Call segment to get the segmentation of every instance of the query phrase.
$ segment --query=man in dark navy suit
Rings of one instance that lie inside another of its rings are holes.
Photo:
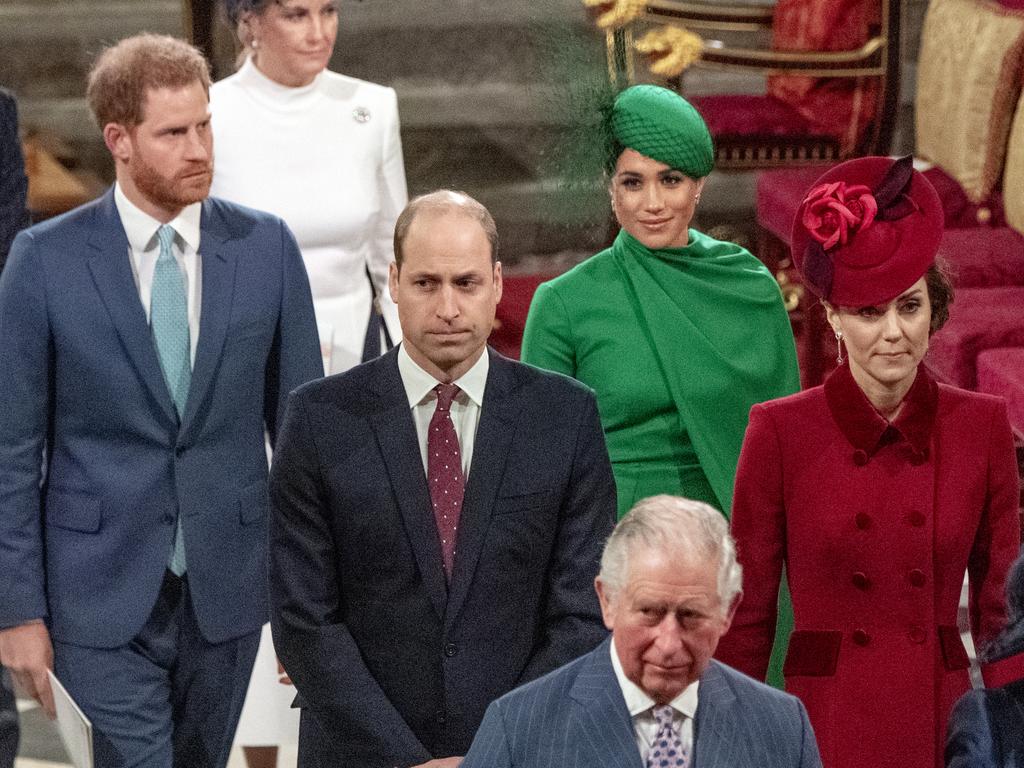
[[[619,523],[604,549],[596,588],[611,637],[599,647],[562,668],[497,700],[490,707],[461,768],[822,768],[819,754],[806,712],[800,701],[712,660],[719,639],[727,631],[740,596],[741,572],[726,522],[719,511],[701,502],[663,495],[641,500]]]
[[[368,768],[421,765],[454,766],[467,748],[489,702],[522,682],[536,678],[597,645],[605,634],[592,588],[601,544],[612,528],[616,508],[614,482],[592,391],[570,379],[508,360],[485,347],[502,289],[495,223],[484,207],[464,194],[442,191],[413,200],[397,221],[390,284],[404,334],[401,346],[380,359],[300,389],[292,396],[272,468],[271,599],[275,646],[298,691],[302,708],[299,749],[301,766]]]
[[[285,225],[274,217],[207,197],[212,170],[207,64],[197,50],[174,38],[145,35],[122,41],[100,55],[89,77],[88,98],[114,160],[117,183],[103,198],[18,234],[0,283],[0,659],[52,715],[54,702],[46,671],[51,667],[94,724],[97,767],[201,768],[225,765],[266,612],[267,465],[264,433],[274,442],[288,391],[321,374],[321,362],[309,286],[298,249]]]

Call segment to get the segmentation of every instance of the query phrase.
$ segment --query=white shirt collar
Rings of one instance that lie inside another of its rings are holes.
[[[614,634],[612,640],[609,645],[612,664],[616,677],[621,689],[631,718],[649,711],[656,705],[655,701],[637,685],[626,676],[615,646]],[[675,711],[691,718],[695,718],[698,703],[699,679],[688,686],[669,703]]]
[[[115,204],[130,245],[133,251],[140,253],[155,247],[155,234],[162,224],[130,201],[123,191],[119,183],[115,183]],[[188,247],[195,252],[199,251],[200,237],[201,203],[197,202],[186,206],[169,224]]]
[[[398,350],[398,367],[410,406],[414,408],[428,399],[432,391],[440,382],[412,359],[403,343]],[[486,348],[471,368],[461,377],[453,382],[458,386],[474,404],[481,408],[489,369],[489,355]]]

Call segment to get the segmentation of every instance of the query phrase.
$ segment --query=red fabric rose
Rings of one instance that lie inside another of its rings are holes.
[[[823,249],[827,250],[837,245],[845,245],[851,235],[871,225],[878,211],[877,203],[870,189],[865,185],[847,185],[842,181],[819,185],[811,190],[804,201],[802,223],[811,237],[822,244]]]

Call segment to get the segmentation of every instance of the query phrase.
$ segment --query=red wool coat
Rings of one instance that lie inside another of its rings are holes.
[[[941,765],[946,721],[953,702],[970,687],[967,656],[956,629],[959,597],[965,569],[971,581],[970,620],[976,644],[994,636],[1004,626],[1004,578],[1020,546],[1017,468],[1004,403],[998,399],[937,384],[921,368],[897,419],[890,425],[873,408],[843,365],[822,386],[753,407],[738,467],[731,525],[743,570],[744,595],[729,633],[723,639],[716,657],[756,678],[764,678],[772,644],[780,572],[785,562],[796,624],[784,670],[787,689],[806,705],[826,768],[930,768]],[[989,683],[999,684],[1024,670],[1008,668],[983,670]]]

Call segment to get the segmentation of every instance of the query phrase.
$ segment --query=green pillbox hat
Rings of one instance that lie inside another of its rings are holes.
[[[632,86],[621,92],[615,100],[611,115],[611,132],[616,142],[624,148],[629,148],[680,171],[692,178],[701,178],[708,175],[713,168],[714,154],[712,139],[703,118],[693,106],[677,93],[659,86],[645,84]]]

